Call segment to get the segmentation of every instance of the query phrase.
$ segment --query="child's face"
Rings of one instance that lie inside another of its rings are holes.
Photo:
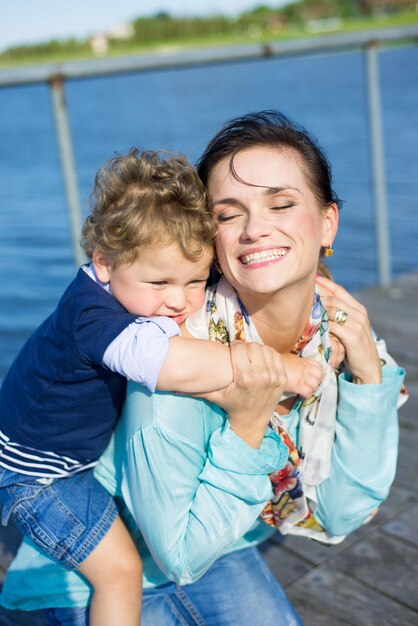
[[[103,282],[109,282],[112,295],[131,313],[145,317],[160,316],[171,317],[177,324],[181,324],[185,318],[202,306],[205,298],[205,289],[213,256],[212,249],[205,249],[198,261],[191,261],[185,258],[179,247],[175,243],[162,247],[147,248],[140,253],[132,265],[122,265],[116,268],[111,268],[101,253],[96,253],[92,256],[97,277]]]

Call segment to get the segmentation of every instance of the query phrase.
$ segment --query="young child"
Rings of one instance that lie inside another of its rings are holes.
[[[108,443],[124,399],[126,379],[136,380],[152,392],[156,389],[201,394],[228,386],[233,379],[229,348],[222,344],[180,336],[179,324],[203,304],[212,259],[216,226],[206,207],[205,191],[193,167],[182,156],[132,150],[127,155],[114,158],[97,172],[90,213],[83,228],[83,246],[93,263],[81,267],[52,314],[30,337],[12,365],[0,389],[0,502],[3,526],[12,518],[18,527],[55,560],[85,576],[94,588],[89,618],[91,626],[139,625],[140,617],[142,575],[140,558],[109,494],[93,477],[92,468]],[[290,356],[291,389],[307,396],[321,380],[319,365]]]

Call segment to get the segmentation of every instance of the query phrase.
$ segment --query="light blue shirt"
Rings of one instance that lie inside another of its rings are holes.
[[[221,409],[204,401],[166,393],[152,394],[131,382],[124,413],[118,424],[113,440],[96,468],[96,476],[115,497],[123,495],[126,505],[123,516],[134,536],[143,560],[145,588],[163,584],[171,579],[183,584],[196,580],[218,558],[227,552],[258,544],[276,531],[260,520],[259,514],[272,493],[268,473],[283,464],[283,443],[269,428],[259,451],[249,448],[228,426],[228,422]],[[384,367],[382,385],[353,385],[347,375],[340,375],[336,435],[332,453],[331,476],[318,487],[318,520],[330,533],[343,535],[359,527],[374,509],[386,498],[395,474],[398,439],[397,403],[405,372],[397,367]],[[50,607],[85,606],[91,592],[82,575],[63,569],[43,554],[26,538],[9,570],[0,601],[7,608],[29,610]],[[287,416],[290,435],[296,440],[299,416],[295,410]]]

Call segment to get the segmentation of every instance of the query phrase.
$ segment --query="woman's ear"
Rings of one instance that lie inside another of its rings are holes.
[[[338,230],[339,212],[338,207],[336,203],[332,203],[323,210],[323,235],[321,243],[322,247],[327,247],[332,244],[336,236]]]
[[[111,267],[109,262],[106,256],[101,250],[95,249],[93,253],[92,257],[95,273],[99,281],[103,283],[108,283],[110,279]]]

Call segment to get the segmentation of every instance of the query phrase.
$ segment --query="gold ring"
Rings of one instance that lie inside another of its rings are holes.
[[[343,310],[342,309],[338,309],[335,314],[334,319],[334,321],[338,323],[340,325],[344,325],[348,318],[348,314]]]

